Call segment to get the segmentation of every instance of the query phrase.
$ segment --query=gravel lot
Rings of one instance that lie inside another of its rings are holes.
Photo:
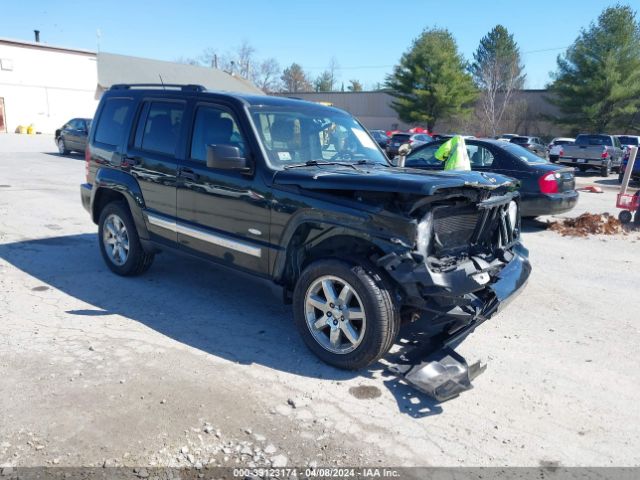
[[[267,287],[249,278],[196,261],[163,253],[147,275],[127,280],[109,273],[98,252],[96,230],[80,203],[78,187],[85,175],[82,156],[59,157],[51,137],[0,136],[0,432],[0,466],[205,465],[340,465],[537,466],[640,466],[640,421],[637,348],[640,343],[637,284],[640,261],[640,232],[612,237],[568,238],[546,230],[541,222],[527,222],[525,239],[534,269],[528,288],[505,311],[478,330],[458,350],[470,360],[481,359],[489,364],[486,372],[474,381],[475,389],[440,406],[376,368],[357,374],[342,372],[322,364],[308,352],[292,326],[290,312]],[[574,213],[615,211],[616,180],[583,175],[578,183],[602,185],[605,194],[583,193]],[[358,398],[358,386],[369,386],[370,398]]]

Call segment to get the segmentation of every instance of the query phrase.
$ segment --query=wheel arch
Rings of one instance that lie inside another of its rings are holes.
[[[97,171],[92,191],[91,208],[92,219],[94,223],[98,223],[101,211],[107,204],[113,201],[124,201],[127,205],[132,216],[140,238],[145,240],[149,238],[148,232],[142,211],[145,207],[141,189],[136,179],[128,173],[113,169],[102,168]]]
[[[391,251],[395,250],[394,245],[388,241],[375,237],[368,232],[322,221],[318,219],[306,219],[295,226],[287,237],[284,248],[278,254],[274,263],[273,276],[275,282],[283,286],[285,290],[285,299],[290,299],[290,295],[301,272],[312,262],[321,258],[332,258],[346,261],[351,263],[355,260],[362,261],[373,261]]]

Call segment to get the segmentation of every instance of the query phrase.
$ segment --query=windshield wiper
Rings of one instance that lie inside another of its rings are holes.
[[[286,169],[297,168],[309,166],[317,166],[334,165],[347,166],[352,168],[358,171],[358,169],[354,163],[344,162],[326,161],[310,160],[303,163],[288,165],[284,167]]]

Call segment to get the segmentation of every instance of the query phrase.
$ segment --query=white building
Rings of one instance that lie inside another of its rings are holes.
[[[0,117],[4,118],[4,122],[0,121],[0,132],[5,131],[13,133],[20,124],[26,126],[33,124],[36,130],[45,133],[52,133],[72,117],[92,117],[96,109],[97,61],[95,52],[57,47],[44,44],[0,39]]]
[[[213,90],[220,90],[259,94],[264,93],[246,80],[216,69],[84,50],[58,47],[38,42],[28,42],[0,38],[0,132],[15,132],[18,127],[33,125],[37,132],[52,133],[70,119],[76,117],[93,118],[101,93],[116,83],[160,83],[161,78],[164,83],[199,84]]]

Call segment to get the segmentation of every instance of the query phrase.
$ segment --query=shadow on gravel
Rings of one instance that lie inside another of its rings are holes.
[[[547,223],[536,218],[530,218],[524,219],[524,217],[521,221],[521,229],[523,233],[534,233],[542,231],[547,229],[548,227]]]
[[[609,186],[613,187],[618,188],[620,187],[620,183],[618,180],[617,176],[614,178],[606,178],[608,179],[603,178],[598,180],[595,180],[593,183],[597,185],[604,186]]]
[[[55,152],[42,152],[40,153],[54,157],[56,157],[66,159],[80,160],[84,161],[85,159],[83,154],[75,152],[70,153],[66,155],[63,155],[59,153]]]
[[[96,234],[81,234],[26,241],[0,245],[0,257],[39,281],[91,305],[85,309],[67,310],[67,314],[82,316],[89,323],[96,317],[117,314],[142,323],[152,329],[177,341],[219,357],[244,364],[256,363],[275,369],[307,377],[344,380],[360,376],[369,379],[373,372],[385,369],[380,363],[367,371],[353,372],[338,370],[323,363],[309,352],[293,326],[291,308],[283,302],[267,284],[250,276],[189,257],[166,253],[158,255],[152,268],[143,276],[131,278],[118,277],[107,269],[99,253]],[[385,384],[393,394],[401,412],[417,417],[436,414],[442,411],[427,397],[391,377]]]

